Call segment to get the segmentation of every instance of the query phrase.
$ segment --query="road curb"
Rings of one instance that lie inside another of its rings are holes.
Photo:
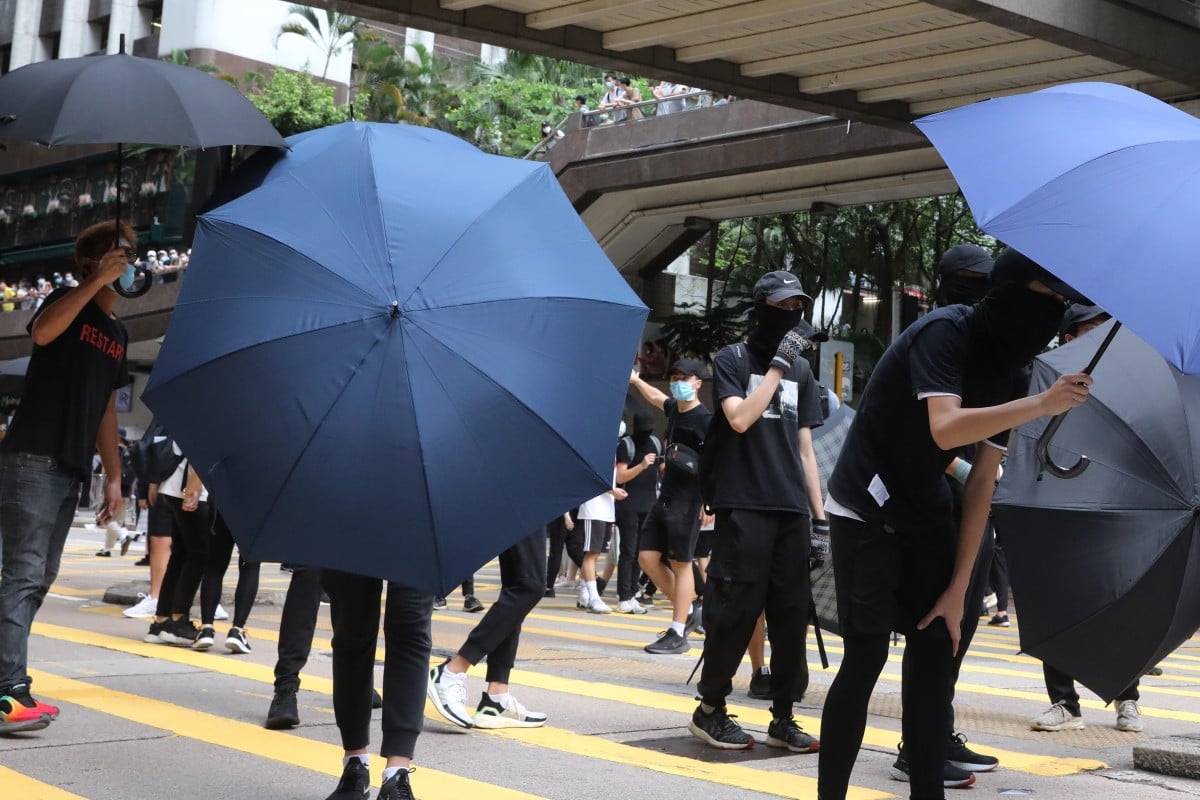
[[[1191,734],[1154,738],[1133,747],[1134,768],[1170,776],[1195,779],[1200,778],[1200,734]]]

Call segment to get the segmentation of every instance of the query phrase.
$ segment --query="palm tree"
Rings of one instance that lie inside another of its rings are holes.
[[[427,126],[438,125],[453,93],[443,77],[452,75],[453,69],[445,60],[436,57],[420,44],[410,46],[416,55],[416,60],[407,60],[388,42],[370,36],[359,38],[355,44],[354,106],[356,111],[370,121],[403,122]]]
[[[339,13],[333,10],[326,10],[322,16],[314,9],[302,4],[292,4],[289,10],[293,20],[281,26],[276,36],[276,43],[285,35],[296,35],[306,39],[319,47],[325,54],[325,62],[321,77],[325,79],[332,57],[345,51],[353,43],[355,29],[360,20],[356,17]]]

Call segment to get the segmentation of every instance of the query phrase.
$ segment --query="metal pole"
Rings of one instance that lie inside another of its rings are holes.
[[[843,384],[844,358],[844,353],[840,350],[834,353],[833,379],[837,395],[844,403],[848,398],[844,397]]]

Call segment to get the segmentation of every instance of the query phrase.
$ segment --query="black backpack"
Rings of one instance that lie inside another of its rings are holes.
[[[149,483],[161,483],[171,477],[184,457],[175,452],[173,441],[166,432],[165,428],[156,420],[152,420],[141,439],[130,447],[130,457],[133,469],[139,480]]]

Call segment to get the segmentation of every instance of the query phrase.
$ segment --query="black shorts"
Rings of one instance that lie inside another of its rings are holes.
[[[146,510],[147,516],[147,535],[154,537],[171,537],[175,526],[175,520],[166,503],[160,501]]]
[[[843,633],[884,634],[894,631],[908,635],[928,612],[948,585],[953,571],[957,543],[952,528],[897,532],[879,523],[862,522],[830,514],[832,555],[836,584],[838,615]]]
[[[700,503],[673,503],[670,498],[660,498],[648,514],[640,534],[638,551],[662,552],[669,560],[677,562],[690,562],[695,558],[697,543],[700,531]]]
[[[611,539],[613,523],[605,521],[588,519],[590,520],[579,520],[576,524],[581,534],[583,544],[582,549],[584,553],[601,553],[607,550]]]
[[[699,533],[695,549],[695,557],[698,559],[710,557],[713,549],[713,540],[714,530],[705,530],[701,529]]]

